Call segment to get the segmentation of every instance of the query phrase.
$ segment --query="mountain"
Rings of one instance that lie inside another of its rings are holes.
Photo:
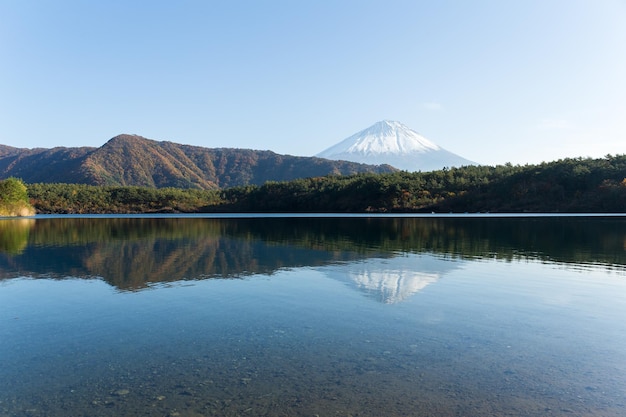
[[[477,164],[444,149],[422,136],[418,133],[399,122],[385,120],[377,123],[353,135],[316,155],[317,157],[335,160],[343,160],[374,165],[387,164],[406,171],[429,171],[438,170],[446,167],[474,165]]]
[[[368,172],[379,173],[396,171],[390,166],[376,166],[344,161],[335,161],[313,157],[301,157],[277,154],[269,151],[227,148],[207,148],[153,140],[139,136],[122,134],[111,139],[101,147],[52,148],[23,149],[0,145],[0,178],[17,177],[28,183],[75,183],[95,185],[166,187],[210,189],[247,185],[259,185],[269,181],[285,181],[300,178],[330,175],[345,175]]]

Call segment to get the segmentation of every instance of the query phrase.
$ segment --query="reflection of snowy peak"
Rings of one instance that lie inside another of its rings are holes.
[[[431,274],[402,270],[371,271],[367,271],[354,272],[349,274],[351,279],[356,283],[359,288],[365,290],[369,293],[373,293],[381,297],[381,301],[388,304],[400,302],[419,291],[428,285],[437,281],[440,276],[436,273]]]
[[[459,268],[460,262],[444,259],[428,254],[410,255],[387,258],[369,258],[363,262],[353,263],[349,267],[343,266],[338,270],[331,269],[328,274],[331,277],[345,282],[350,286],[368,294],[372,298],[387,304],[402,302],[423,289],[427,286],[436,282],[447,273]]]
[[[318,157],[335,160],[345,160],[355,162],[380,165],[381,164],[388,164],[400,169],[411,171],[428,171],[448,167],[474,164],[472,162],[441,148],[437,145],[401,123],[394,121],[381,121],[368,128],[357,133],[316,155]]]

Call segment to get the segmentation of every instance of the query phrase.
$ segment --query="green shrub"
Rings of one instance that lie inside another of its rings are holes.
[[[0,181],[0,216],[29,216],[34,214],[34,209],[29,203],[27,187],[22,180],[12,177],[5,180]]]

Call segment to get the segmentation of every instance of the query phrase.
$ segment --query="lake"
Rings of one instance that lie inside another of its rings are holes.
[[[79,217],[47,216],[19,219],[0,219],[0,416],[604,416],[626,416],[626,217],[618,216],[332,216],[242,216],[193,216]]]

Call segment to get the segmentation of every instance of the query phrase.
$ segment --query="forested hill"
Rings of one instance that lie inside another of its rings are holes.
[[[224,148],[208,148],[185,145],[165,141],[160,142],[133,135],[120,135],[113,138],[100,148],[86,147],[75,148],[23,149],[0,145],[0,179],[12,177],[20,178],[27,183],[69,183],[95,185],[193,188],[198,189],[213,189],[253,184],[262,184],[268,180],[283,181],[306,177],[330,175],[347,175],[366,172],[379,173],[396,171],[393,167],[368,165],[343,161],[334,161],[318,158],[281,155],[270,151]]]
[[[515,166],[509,164],[500,166],[472,166],[422,173],[410,173],[403,171],[393,173],[314,177],[281,182],[271,181],[259,186],[246,186],[217,190],[187,190],[171,188],[163,189],[132,187],[101,187],[78,185],[30,184],[29,191],[31,202],[40,213],[130,213],[153,212],[349,212],[353,213],[376,212],[603,212],[626,213],[626,155],[593,159],[567,159],[537,165]]]
[[[238,211],[308,211],[367,212],[599,212],[626,212],[626,155],[610,156],[599,159],[584,158],[567,159],[536,165],[469,166],[422,173],[401,172],[376,175],[364,174],[347,177],[302,179],[286,183],[269,183],[259,187],[244,189],[240,188],[225,190],[226,205]]]

